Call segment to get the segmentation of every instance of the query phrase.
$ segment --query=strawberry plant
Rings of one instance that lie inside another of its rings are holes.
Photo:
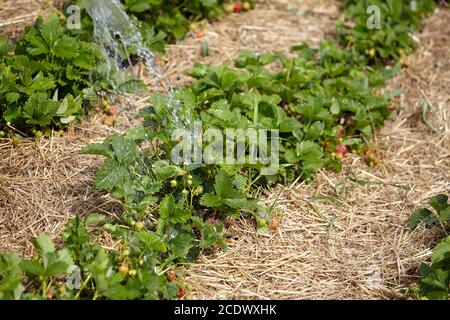
[[[104,80],[106,69],[104,65],[103,57],[98,47],[92,42],[82,40],[64,28],[63,24],[58,15],[53,14],[45,22],[42,18],[38,18],[33,27],[29,28],[26,34],[22,36],[15,47],[4,40],[0,40],[0,112],[1,116],[0,125],[13,127],[21,132],[31,130],[37,133],[48,128],[60,129],[79,119],[83,115],[85,103],[96,98],[97,92],[109,89],[111,85]],[[120,76],[116,74],[111,76],[116,80],[118,90],[127,91],[130,82],[136,83],[137,80]],[[14,48],[14,55],[8,53]]]
[[[450,297],[450,236],[446,236],[433,250],[430,266],[421,265],[420,269],[421,275],[421,279],[418,285],[418,293],[419,297],[425,297],[429,299],[442,300],[448,300]]]
[[[57,251],[52,241],[45,235],[38,236],[34,241],[38,256],[31,259],[23,259],[15,254],[0,254],[0,299],[118,299],[122,300],[139,299],[175,299],[183,289],[183,284],[178,279],[172,265],[176,262],[192,262],[201,250],[216,245],[224,246],[221,223],[215,226],[202,222],[200,218],[183,213],[170,211],[178,205],[167,196],[163,201],[159,210],[161,217],[157,231],[150,231],[146,228],[136,230],[118,221],[109,221],[104,216],[93,214],[83,219],[77,217],[69,222],[63,234],[64,249]],[[114,239],[119,241],[121,245],[117,250],[105,250],[97,243],[96,234],[100,230],[109,233]],[[190,227],[185,222],[191,221]]]
[[[347,151],[362,143],[364,138],[371,138],[375,128],[382,126],[391,113],[388,107],[390,95],[378,96],[371,92],[372,88],[384,86],[386,76],[370,68],[356,68],[349,61],[350,57],[347,52],[325,41],[319,50],[314,50],[305,45],[299,46],[292,49],[299,54],[294,58],[288,58],[279,54],[262,54],[243,52],[236,62],[237,71],[226,66],[212,67],[196,65],[190,74],[198,80],[190,88],[191,100],[195,98],[195,108],[203,122],[224,130],[228,128],[245,129],[249,127],[279,130],[281,138],[281,166],[277,175],[266,177],[268,182],[291,181],[299,174],[306,179],[310,179],[319,168],[331,167],[339,170],[340,162]],[[276,71],[269,71],[268,65],[279,65]]]
[[[422,264],[420,267],[421,278],[417,286],[413,291],[413,296],[420,298],[449,300],[450,296],[450,236],[446,236],[435,248],[434,247],[430,265]],[[434,212],[426,208],[417,209],[411,216],[410,221],[410,227],[413,229],[417,228],[419,224],[425,223],[427,226],[438,223],[447,228],[450,222],[450,204],[447,196],[443,194],[439,194],[429,200],[429,204],[434,210]]]
[[[439,194],[429,200],[429,204],[435,212],[431,211],[430,209],[424,208],[417,209],[411,216],[409,222],[411,229],[416,229],[420,224],[424,223],[427,225],[431,225],[437,223],[442,223],[444,224],[450,222],[450,205],[448,202],[448,197],[443,194]]]
[[[384,61],[392,59],[397,60],[410,53],[417,46],[411,35],[411,33],[417,30],[421,25],[421,18],[427,13],[433,11],[436,5],[434,0],[419,0],[415,1],[407,0],[365,0],[361,1],[353,0],[344,0],[342,5],[344,14],[337,28],[339,38],[342,44],[348,47],[362,59],[370,63],[374,63],[380,60]],[[374,17],[380,24],[372,29],[368,29],[368,21],[373,13]],[[377,11],[370,11],[368,15],[368,8],[374,7],[379,8],[379,17]]]

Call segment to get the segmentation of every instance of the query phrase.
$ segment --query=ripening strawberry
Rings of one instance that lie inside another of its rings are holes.
[[[172,282],[176,280],[177,279],[177,275],[175,271],[167,271],[166,274],[167,279]]]
[[[279,217],[278,216],[274,216],[272,219],[272,220],[269,227],[270,227],[270,229],[274,231],[277,230],[281,223],[281,221]]]
[[[251,5],[250,3],[246,1],[246,3],[245,1],[242,5],[242,8],[246,11],[250,11],[251,9]]]
[[[214,217],[209,217],[211,218],[208,218],[207,222],[212,225],[215,225],[217,221],[218,220]]]
[[[205,36],[205,32],[202,30],[196,32],[196,37],[197,39],[204,38]]]
[[[322,146],[323,146],[323,150],[326,151],[328,150],[329,146],[328,141],[326,140],[324,140]]]
[[[336,133],[336,137],[339,138],[343,138],[344,134],[344,132],[343,128],[339,128]]]
[[[119,114],[119,109],[116,107],[110,107],[109,112],[110,114],[114,116],[118,116]]]
[[[335,151],[336,155],[337,156],[335,156],[337,160],[342,160],[345,156],[347,152],[347,147],[345,145],[341,144],[337,146]]]
[[[129,269],[128,265],[124,263],[125,264],[122,264],[119,268],[119,272],[125,276],[128,274],[129,270]]]
[[[241,2],[237,2],[236,4],[235,2],[234,8],[234,12],[236,13],[240,13],[242,10],[243,9],[242,4]]]
[[[230,14],[234,12],[234,5],[232,4],[228,4],[224,5],[224,11],[228,14]]]

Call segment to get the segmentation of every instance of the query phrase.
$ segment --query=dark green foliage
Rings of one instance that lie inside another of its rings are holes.
[[[415,293],[420,298],[449,300],[450,294],[450,237],[448,236],[441,241],[434,249],[430,265],[422,264],[420,268],[421,278]],[[410,227],[414,229],[423,222],[429,226],[438,223],[445,227],[449,226],[450,218],[450,204],[447,196],[443,194],[439,194],[429,200],[429,204],[434,211],[424,208],[417,209],[412,215],[410,219]]]
[[[416,0],[418,1],[407,0],[344,0],[342,6],[344,14],[338,26],[338,35],[342,44],[349,48],[352,52],[359,55],[361,59],[372,63],[379,64],[384,61],[392,59],[397,60],[406,54],[410,54],[417,45],[410,34],[421,27],[421,18],[435,8],[436,4],[434,0]],[[369,29],[367,24],[369,18],[376,12],[367,10],[372,6],[377,6],[380,10],[380,29]]]
[[[76,35],[71,35],[71,31],[65,29],[63,23],[58,15],[53,14],[45,21],[39,17],[35,23],[19,41],[15,48],[14,55],[5,54],[14,48],[4,40],[0,40],[0,127],[6,124],[22,131],[30,131],[37,132],[48,128],[61,129],[77,120],[84,114],[84,110],[89,101],[96,98],[97,92],[110,89],[110,85],[106,80],[104,58],[96,44],[90,41],[84,41]],[[128,88],[127,83],[137,81],[117,73],[108,77],[114,79],[119,88]]]

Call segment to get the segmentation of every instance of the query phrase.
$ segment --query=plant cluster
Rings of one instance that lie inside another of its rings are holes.
[[[406,55],[410,54],[416,47],[416,42],[412,37],[412,33],[421,27],[421,20],[428,13],[433,11],[436,6],[435,0],[344,0],[342,5],[344,14],[339,23],[337,28],[338,36],[342,44],[358,55],[360,59],[369,63],[384,63],[390,60],[398,60]],[[373,20],[369,20],[370,23],[375,23],[374,28],[368,29],[368,20],[372,14]],[[368,12],[368,8],[378,8],[376,9]]]
[[[109,221],[104,215],[91,214],[84,219],[76,218],[69,222],[62,236],[64,245],[63,249],[57,250],[51,239],[45,235],[39,235],[33,242],[38,256],[26,260],[13,253],[0,254],[0,300],[9,299],[42,299],[46,300],[63,299],[116,299],[120,300],[143,299],[167,299],[182,298],[186,295],[185,284],[178,278],[179,271],[173,267],[173,262],[189,262],[196,258],[201,248],[208,248],[213,245],[223,245],[222,225],[203,222],[182,212],[175,214],[171,211],[175,205],[168,196],[161,205],[159,211],[162,217],[155,232],[150,232],[139,222],[135,222],[132,227]],[[99,238],[106,233],[121,245],[115,250],[104,249],[99,243]],[[194,220],[194,228],[188,230],[179,225],[189,219]]]
[[[85,41],[76,36],[71,34],[70,30],[65,29],[63,21],[57,14],[53,14],[45,22],[42,18],[38,18],[34,25],[19,39],[18,43],[14,46],[6,40],[0,38],[0,127],[16,130],[21,133],[30,131],[40,136],[43,130],[56,129],[63,129],[83,115],[87,105],[97,97],[97,92],[109,89],[109,84],[104,79],[106,70],[101,52],[95,43],[91,41]],[[113,74],[119,84],[119,90],[133,87],[126,84],[138,81],[120,74]],[[13,55],[9,53],[14,49]]]

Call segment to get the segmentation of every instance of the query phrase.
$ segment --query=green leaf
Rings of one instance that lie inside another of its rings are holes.
[[[171,165],[168,161],[164,160],[161,160],[154,163],[153,166],[157,179],[162,182],[175,177],[183,175],[186,172],[177,166],[173,165]]]
[[[105,142],[100,144],[90,144],[83,148],[80,152],[81,154],[92,155],[96,155],[103,156],[109,159],[113,159],[113,152],[108,141]]]
[[[70,36],[65,35],[60,38],[54,43],[53,52],[56,57],[63,58],[67,59],[77,57],[78,55],[78,46],[75,38],[70,37]]]
[[[440,194],[430,199],[429,203],[438,213],[438,214],[443,210],[449,207],[448,200],[448,196],[447,196],[443,194]]]
[[[129,173],[126,167],[124,167],[117,163],[116,161],[109,159],[101,166],[96,175],[94,180],[94,184],[95,188],[100,190],[102,189],[110,191],[113,191],[115,188],[120,187],[129,183]]]
[[[432,256],[432,263],[435,264],[448,259],[450,258],[450,236],[443,240],[434,248]]]
[[[27,47],[27,51],[30,55],[35,56],[37,56],[50,53],[50,49],[47,43],[46,42],[39,34],[36,30],[32,30],[26,35],[25,39],[30,43],[29,47]]]
[[[439,222],[450,222],[450,206],[448,206],[448,207],[442,210],[441,211],[438,218]]]
[[[167,252],[167,248],[165,244],[159,237],[156,233],[147,231],[142,231],[138,233],[139,237],[139,238],[144,245],[146,246],[147,250],[159,252]]]
[[[201,205],[208,207],[214,208],[221,207],[224,203],[224,202],[221,197],[216,195],[213,193],[207,193],[203,195],[200,201]]]
[[[45,272],[43,265],[38,261],[36,260],[24,260],[21,265],[25,273],[32,276],[43,276]]]
[[[221,170],[217,175],[215,181],[215,190],[218,196],[222,198],[223,199],[229,199],[238,198],[236,199],[244,198],[244,195],[234,190],[233,185],[233,181],[231,177],[223,170]]]
[[[7,254],[0,254],[0,300],[17,300],[21,299],[22,293],[26,290],[22,283],[22,259],[18,254],[14,253],[9,253]]]
[[[48,17],[48,19],[40,26],[39,30],[42,37],[45,41],[49,48],[53,49],[63,34],[63,30],[59,17],[55,12]]]
[[[64,249],[59,251],[55,254],[51,254],[51,256],[44,258],[45,274],[49,276],[64,274],[68,273],[70,268],[73,264],[73,261],[68,250]]]
[[[174,258],[186,260],[189,252],[191,249],[195,244],[195,238],[191,233],[183,232],[178,232],[174,237],[173,235],[171,241],[170,239],[171,253]]]
[[[53,242],[49,236],[44,234],[40,234],[33,242],[34,247],[41,253],[50,253],[55,252],[55,247]]]
[[[51,124],[53,119],[56,114],[58,107],[58,103],[53,100],[48,98],[46,94],[42,93],[34,93],[30,97],[23,107],[22,114],[28,124],[33,125],[38,125],[43,127]]]
[[[409,221],[409,225],[411,229],[415,229],[422,223],[430,224],[435,223],[436,219],[434,215],[430,210],[423,208],[419,209],[417,209],[411,216]]]
[[[201,230],[201,235],[200,246],[202,249],[206,249],[211,247],[217,245],[224,249],[226,248],[226,245],[225,240],[222,234],[223,227],[223,223],[219,221],[214,226],[208,223],[204,224]]]
[[[181,204],[177,204],[172,196],[168,195],[167,194],[161,202],[159,209],[160,218],[161,218],[173,224],[184,224],[189,220],[191,216],[191,212],[184,208]]]
[[[108,217],[104,216],[106,215],[96,213],[92,213],[87,216],[84,221],[85,226],[97,225],[101,225],[107,222],[108,221]]]
[[[0,37],[0,58],[6,54],[13,49],[13,45],[10,42],[10,41],[2,37]]]

